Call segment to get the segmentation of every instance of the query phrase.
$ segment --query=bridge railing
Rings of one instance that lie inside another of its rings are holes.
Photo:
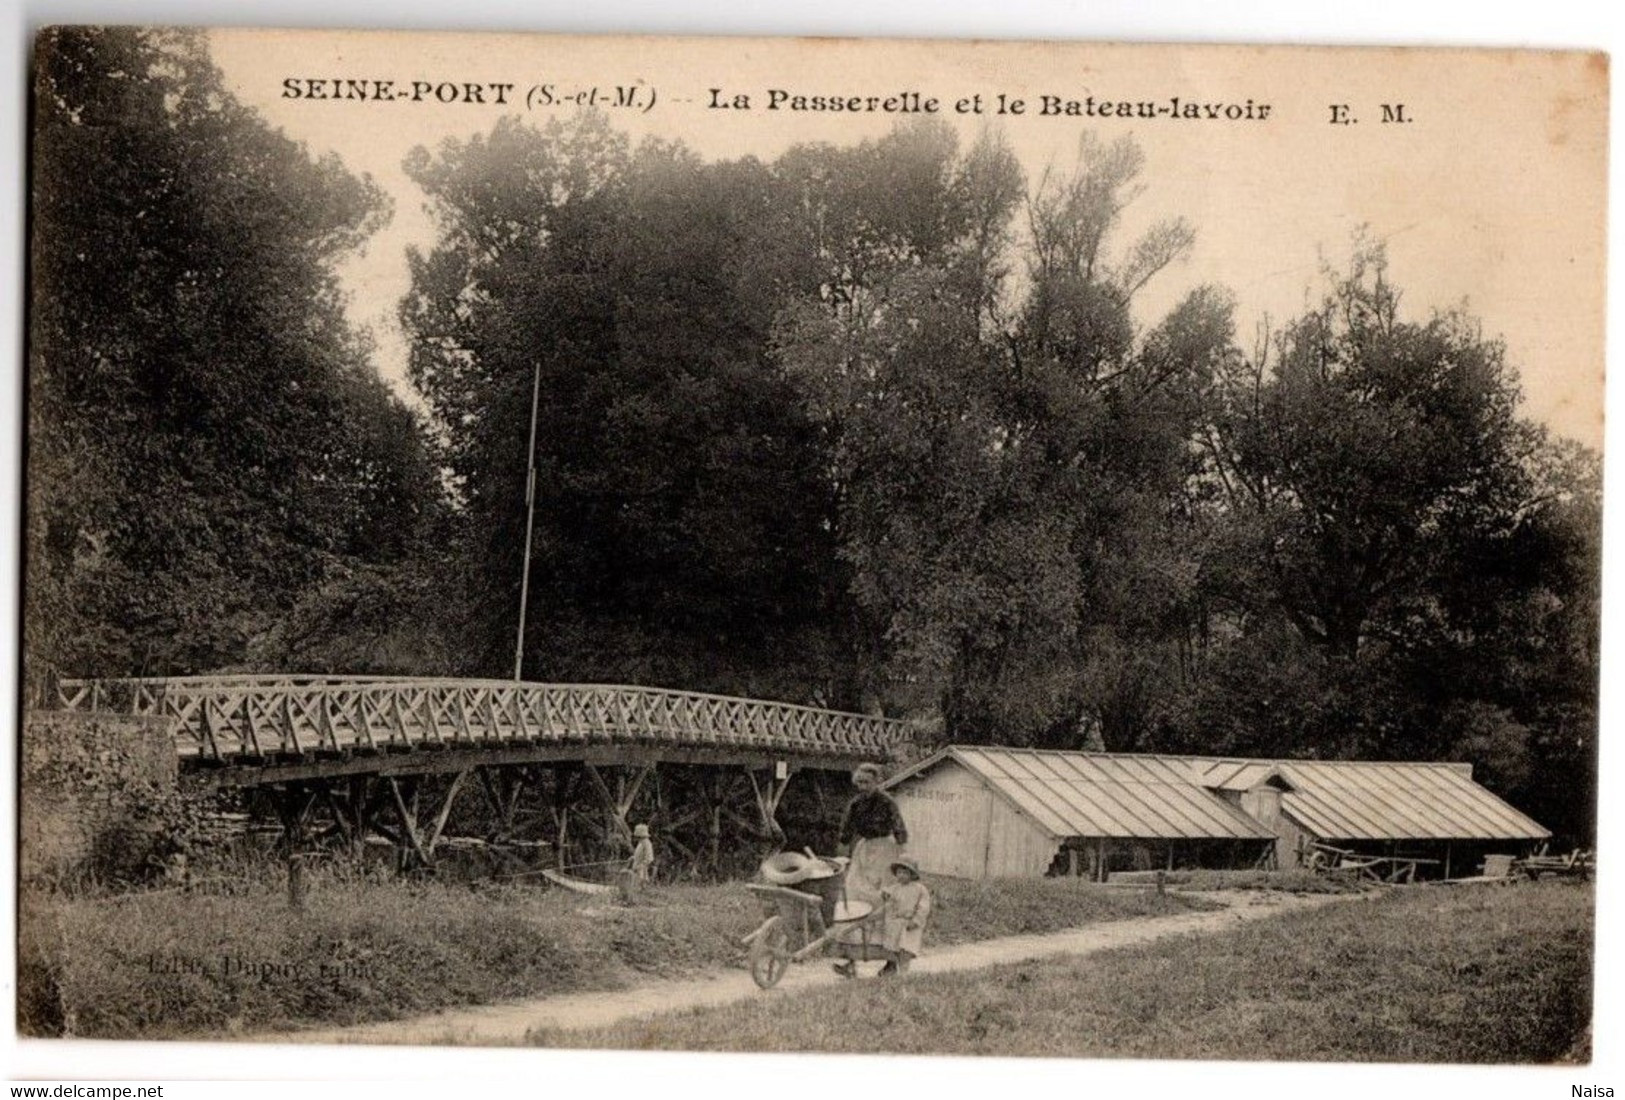
[[[245,757],[402,748],[577,742],[649,743],[765,749],[814,755],[887,756],[907,737],[903,722],[786,703],[627,685],[517,683],[512,681],[287,675],[196,677],[61,681],[58,694],[65,708],[168,717],[176,723],[179,754],[228,762]]]

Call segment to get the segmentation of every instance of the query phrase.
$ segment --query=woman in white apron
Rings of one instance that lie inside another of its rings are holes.
[[[898,859],[907,840],[906,826],[895,800],[878,788],[885,775],[876,764],[863,764],[852,773],[852,782],[857,793],[849,802],[843,815],[838,839],[841,846],[849,850],[850,862],[845,878],[845,895],[848,903],[863,902],[874,908],[882,905],[882,892],[891,880],[891,865]],[[835,966],[845,977],[854,974],[853,957]],[[844,947],[848,938],[855,944],[860,934],[855,928],[839,944]]]

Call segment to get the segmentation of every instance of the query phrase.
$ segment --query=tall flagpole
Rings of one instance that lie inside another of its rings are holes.
[[[534,367],[532,400],[530,416],[529,447],[527,454],[526,513],[525,538],[513,678],[516,683],[522,680],[523,655],[535,503],[536,471],[536,444],[540,378],[540,359]]]

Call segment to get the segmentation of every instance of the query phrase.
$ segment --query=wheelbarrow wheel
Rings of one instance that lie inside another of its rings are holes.
[[[781,917],[774,917],[752,942],[749,954],[749,967],[753,980],[761,989],[769,989],[778,983],[788,968],[791,958],[790,935]]]

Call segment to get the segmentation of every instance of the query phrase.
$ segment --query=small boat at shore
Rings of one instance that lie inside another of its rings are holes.
[[[541,875],[549,881],[565,889],[578,893],[590,895],[604,895],[616,893],[621,889],[617,884],[591,881],[566,874],[559,870],[548,868],[540,871]]]

